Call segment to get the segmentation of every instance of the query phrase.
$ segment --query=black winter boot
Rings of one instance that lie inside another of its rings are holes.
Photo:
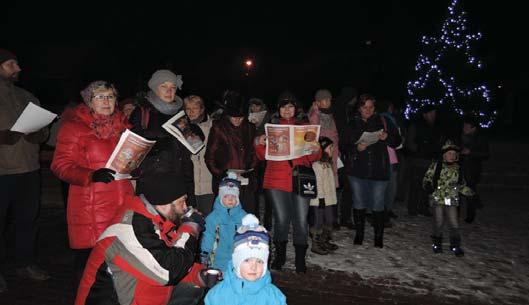
[[[354,240],[354,244],[356,245],[360,245],[363,243],[366,215],[366,210],[364,209],[354,209],[353,212],[354,221],[356,228],[356,232]]]
[[[299,273],[306,273],[306,253],[308,246],[306,245],[294,245],[295,249],[295,262],[296,272]]]
[[[383,244],[384,224],[384,216],[385,212],[381,211],[377,212],[373,211],[374,232],[374,246],[379,248],[383,248]]]
[[[310,229],[311,234],[311,238],[312,242],[311,247],[311,252],[313,252],[320,255],[326,255],[330,253],[327,250],[324,246],[322,238],[322,232],[321,228],[320,230]]]
[[[459,237],[451,237],[450,240],[450,248],[456,257],[460,257],[464,256],[464,252],[462,248],[460,247],[460,243],[461,241]]]
[[[435,254],[442,253],[442,236],[436,237],[438,236],[431,236],[433,244],[432,245],[432,249]]]
[[[287,241],[274,241],[275,249],[275,256],[271,266],[271,269],[279,271],[281,271],[282,268],[286,261],[286,251]]]

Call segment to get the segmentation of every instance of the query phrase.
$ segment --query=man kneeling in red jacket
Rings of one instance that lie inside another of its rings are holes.
[[[142,195],[128,198],[112,223],[101,235],[89,258],[78,290],[75,305],[91,304],[104,305],[120,304],[125,305],[138,304],[155,305],[178,304],[197,304],[203,296],[204,290],[200,274],[203,266],[195,262],[198,246],[199,235],[203,229],[204,219],[199,213],[186,214],[187,210],[185,187],[172,177],[164,176],[147,177]]]

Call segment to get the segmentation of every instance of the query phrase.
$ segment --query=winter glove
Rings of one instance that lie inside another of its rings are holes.
[[[218,282],[223,280],[223,276],[222,272],[218,269],[208,268],[210,269],[202,269],[199,273],[199,277],[201,281],[204,285],[204,287],[211,288],[217,284]]]
[[[0,130],[0,145],[15,145],[24,134],[19,132],[8,130]]]
[[[204,230],[205,224],[204,217],[200,214],[196,212],[191,208],[189,212],[181,218],[181,224],[178,230],[180,232],[186,232],[198,238],[198,235]]]
[[[38,131],[32,133],[26,134],[25,133],[24,138],[25,140],[31,143],[38,144],[43,141],[44,134],[42,129]]]
[[[108,168],[100,168],[92,173],[92,179],[91,177],[92,182],[96,182],[109,183],[113,181],[115,179],[113,175],[113,174],[117,173],[113,170]]]

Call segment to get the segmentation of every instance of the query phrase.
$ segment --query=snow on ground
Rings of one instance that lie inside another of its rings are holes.
[[[384,249],[373,248],[373,229],[366,224],[366,233],[364,244],[360,246],[353,246],[354,231],[342,230],[335,232],[334,240],[340,247],[334,254],[323,256],[308,251],[307,266],[315,265],[328,269],[355,273],[368,282],[378,283],[383,282],[395,288],[404,288],[416,294],[430,294],[462,300],[470,300],[485,304],[529,304],[529,243],[528,239],[529,225],[529,206],[526,199],[529,192],[525,191],[489,190],[480,191],[485,208],[480,210],[475,223],[467,224],[461,219],[460,224],[462,239],[462,246],[465,251],[465,257],[456,258],[448,249],[449,243],[445,237],[442,254],[432,254],[430,237],[432,218],[422,216],[408,217],[404,207],[399,207],[397,211],[399,218],[393,221],[394,227],[385,230]],[[290,243],[286,268],[293,268],[294,249]]]

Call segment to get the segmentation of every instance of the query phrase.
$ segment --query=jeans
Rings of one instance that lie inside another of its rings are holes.
[[[308,233],[308,226],[307,219],[309,207],[309,199],[300,196],[295,193],[272,189],[265,190],[265,195],[272,204],[274,219],[274,241],[279,242],[288,241],[288,235],[291,221],[293,225],[293,241],[294,245],[307,245]]]
[[[358,178],[353,176],[349,176],[349,180],[351,187],[353,195],[353,207],[356,209],[366,209],[371,210],[375,212],[384,211],[384,202],[387,186],[388,188],[388,181],[380,180],[373,180]]]
[[[441,237],[443,232],[443,226],[446,218],[449,229],[449,236],[451,240],[459,240],[460,236],[458,226],[458,206],[446,206],[438,204],[433,204],[432,208],[433,210],[434,221],[433,226],[433,236],[437,237]]]
[[[397,164],[391,164],[389,168],[389,179],[387,188],[385,194],[384,206],[387,211],[391,211],[393,208],[395,200],[397,189],[398,162]]]
[[[5,262],[7,254],[6,243],[4,236],[4,231],[7,227],[9,217],[8,213],[11,209],[11,213],[15,227],[15,254],[17,267],[23,267],[31,264],[35,262],[36,239],[38,230],[37,221],[40,205],[40,173],[38,170],[27,173],[0,176],[0,264]]]

